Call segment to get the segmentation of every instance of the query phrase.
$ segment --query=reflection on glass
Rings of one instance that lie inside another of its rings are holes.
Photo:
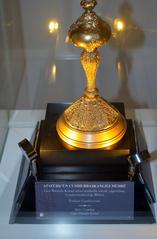
[[[119,18],[117,18],[113,21],[113,25],[114,29],[112,40],[110,42],[110,47],[116,50],[117,51],[116,66],[117,71],[119,79],[121,82],[120,88],[118,93],[115,99],[114,98],[115,101],[120,99],[122,101],[128,106],[126,107],[140,107],[139,103],[135,101],[130,92],[129,85],[129,75],[132,68],[133,62],[132,54],[131,54],[134,49],[140,48],[144,45],[145,35],[143,31],[134,20],[132,16],[133,14],[133,9],[131,4],[128,0],[124,0],[121,5],[119,11]]]
[[[51,71],[52,75],[52,82],[55,82],[56,80],[56,76],[57,68],[55,64],[53,64],[52,67],[52,73]]]
[[[123,75],[124,69],[122,64],[120,60],[118,61],[117,62],[117,68],[119,79],[122,81],[126,75],[124,77]]]
[[[59,27],[59,23],[55,20],[51,20],[48,25],[49,33],[53,33],[57,31]]]
[[[114,20],[114,27],[116,31],[123,31],[125,28],[125,22],[121,19],[118,18]]]
[[[52,64],[49,68],[48,72],[48,76],[49,82],[50,84],[54,84],[56,82],[56,78],[57,68],[56,64]]]
[[[68,43],[69,41],[69,36],[66,36],[65,41],[65,43]]]
[[[3,148],[5,144],[5,142],[7,135],[8,129],[9,115],[9,111],[7,110],[0,110],[0,160],[1,162],[1,157],[3,152]]]

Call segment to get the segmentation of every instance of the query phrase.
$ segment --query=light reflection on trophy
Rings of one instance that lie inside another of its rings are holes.
[[[111,148],[123,138],[127,128],[125,119],[116,108],[101,97],[97,88],[96,87],[96,75],[100,62],[100,56],[97,49],[106,43],[109,39],[111,35],[111,30],[108,24],[99,17],[93,10],[97,3],[97,0],[82,0],[81,5],[85,11],[81,17],[73,24],[71,26],[69,32],[69,41],[76,46],[84,49],[81,55],[81,62],[87,78],[87,84],[83,96],[77,100],[67,109],[66,109],[57,122],[56,127],[58,134],[63,141],[69,145],[80,148],[90,149],[105,148]]]

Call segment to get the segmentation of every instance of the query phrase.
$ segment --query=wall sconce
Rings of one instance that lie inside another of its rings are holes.
[[[123,31],[125,28],[125,24],[124,20],[120,19],[121,18],[116,18],[114,21],[114,29],[119,32]]]
[[[59,23],[55,20],[51,20],[48,25],[49,33],[51,34],[57,31],[59,27]]]

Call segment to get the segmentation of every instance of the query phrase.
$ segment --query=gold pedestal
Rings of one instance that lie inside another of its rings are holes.
[[[87,86],[85,90],[84,95],[70,106],[57,121],[56,128],[59,136],[66,143],[75,147],[89,149],[106,148],[110,148],[122,139],[126,131],[126,122],[123,116],[119,112],[119,111],[101,97],[97,88],[96,87],[96,75],[100,62],[100,56],[97,49],[108,41],[111,35],[111,31],[109,25],[98,16],[96,14],[93,9],[97,3],[96,0],[84,0],[80,2],[85,11],[83,15],[70,27],[69,34],[69,39],[75,46],[82,47],[84,50],[81,55],[81,62],[87,77]]]
[[[112,106],[99,96],[95,100],[90,101],[84,97],[82,97],[69,107],[59,119],[57,122],[57,131],[61,139],[67,143],[71,145],[76,147],[90,149],[105,148],[109,148],[114,145],[121,140],[125,133],[126,129],[126,125],[124,117]]]

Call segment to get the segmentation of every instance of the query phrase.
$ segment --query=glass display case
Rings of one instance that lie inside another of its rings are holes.
[[[22,160],[22,153],[17,144],[25,138],[32,140],[38,123],[45,118],[47,103],[66,103],[72,102],[81,96],[86,83],[85,75],[80,62],[80,50],[69,43],[68,34],[69,27],[82,13],[79,0],[11,0],[0,0],[0,228],[2,239],[13,238],[36,238],[59,238],[66,237],[71,238],[75,237],[98,238],[146,238],[155,239],[157,232],[156,223],[144,225],[111,225],[65,224],[64,221],[57,225],[46,224],[40,225],[32,222],[28,224],[10,224],[10,218]],[[157,29],[156,24],[157,16],[156,12],[157,4],[156,0],[145,1],[119,0],[99,0],[95,10],[101,18],[108,22],[112,30],[112,37],[105,47],[100,48],[101,62],[97,75],[97,85],[102,96],[110,102],[124,102],[127,117],[135,121],[137,127],[142,135],[145,144],[151,156],[149,160],[151,173],[148,177],[148,183],[150,190],[154,195],[154,201],[150,206],[155,219],[157,219],[157,205],[156,201],[157,191],[157,99],[156,91],[157,63]]]

